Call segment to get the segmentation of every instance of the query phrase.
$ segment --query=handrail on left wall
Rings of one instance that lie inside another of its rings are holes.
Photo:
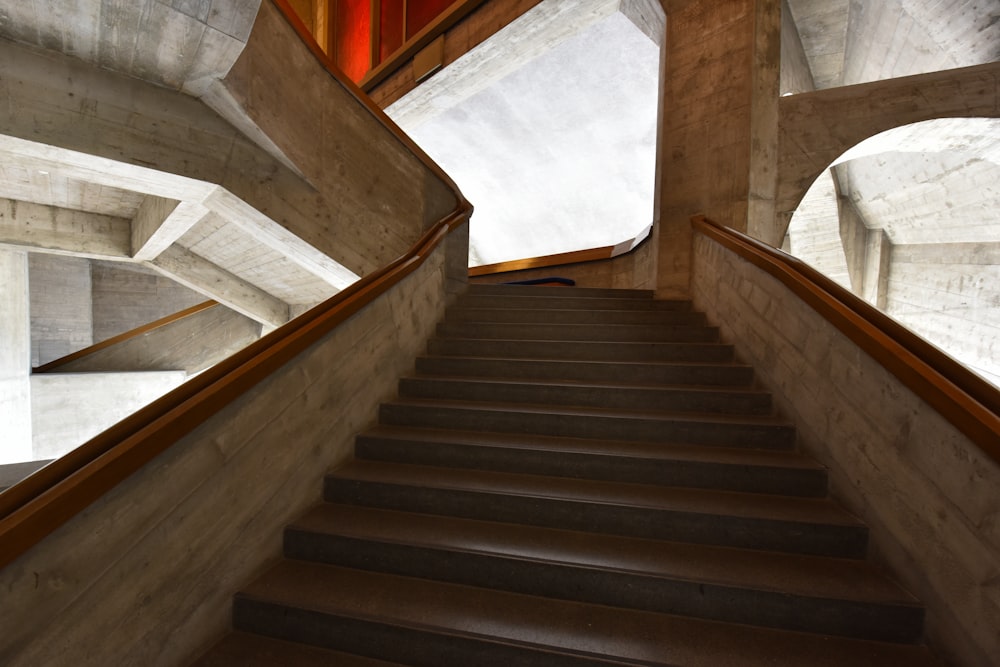
[[[454,209],[430,227],[404,255],[374,272],[145,407],[0,494],[0,567],[6,566],[161,453],[372,302],[418,268],[452,231],[466,222],[474,210],[452,179],[370,100],[334,66],[293,11],[288,0],[264,0],[273,2],[329,74],[367,108],[396,139],[453,192],[456,202]]]

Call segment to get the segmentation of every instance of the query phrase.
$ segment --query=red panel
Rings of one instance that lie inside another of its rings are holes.
[[[336,63],[347,76],[356,82],[360,81],[370,68],[371,48],[371,7],[370,0],[337,0],[335,21],[336,31]]]
[[[452,4],[456,0],[408,0],[407,5],[407,39],[411,38],[432,21]]]
[[[381,0],[380,19],[380,63],[402,46],[404,39],[404,0]]]

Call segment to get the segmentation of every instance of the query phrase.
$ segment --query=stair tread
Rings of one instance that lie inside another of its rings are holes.
[[[769,396],[771,392],[754,387],[744,386],[725,386],[694,384],[660,383],[654,385],[633,383],[625,381],[618,382],[607,380],[598,381],[590,380],[515,378],[511,377],[495,377],[466,375],[418,373],[414,375],[404,376],[400,380],[425,381],[456,384],[464,383],[475,384],[492,384],[508,386],[553,387],[563,387],[620,390],[633,390],[652,393],[672,393],[683,392],[707,394],[732,394],[752,396]]]
[[[606,440],[525,434],[494,433],[488,432],[379,425],[366,430],[361,436],[395,439],[411,442],[458,444],[470,446],[497,447],[533,451],[548,451],[564,453],[576,453],[615,457],[625,456],[657,460],[698,462],[753,466],[768,466],[809,470],[826,470],[818,462],[797,452],[766,449],[711,447],[678,443],[653,443],[641,441]]]
[[[595,296],[614,295],[623,298],[648,299],[652,300],[654,296],[653,290],[646,290],[623,288],[600,288],[577,286],[552,286],[470,283],[467,292],[469,294],[497,295],[504,294],[527,296],[568,296],[572,295],[587,296]],[[674,299],[673,301],[688,301],[684,299]]]
[[[339,667],[406,667],[400,663],[386,661],[270,638],[255,634],[239,632],[231,632],[190,667],[274,667],[278,665],[285,667],[328,667],[333,664]]]
[[[863,561],[619,536],[560,529],[326,503],[316,507],[289,526],[295,530],[384,542],[409,544],[439,549],[569,565],[590,569],[602,569],[724,586],[750,588],[793,595],[917,607],[916,600]]]
[[[789,423],[781,418],[768,415],[729,415],[722,413],[688,411],[608,409],[604,408],[493,401],[482,401],[447,399],[426,399],[414,397],[401,397],[386,403],[390,405],[432,407],[502,411],[514,411],[541,414],[572,416],[597,416],[627,419],[636,418],[670,421],[703,422],[708,421],[717,423],[766,425],[781,427],[791,427]]]
[[[589,480],[571,478],[381,462],[354,460],[331,472],[327,479],[434,488],[483,493],[490,493],[595,503],[699,514],[729,516],[752,519],[852,527],[863,527],[860,521],[827,499],[797,498],[792,502],[785,496]]]
[[[543,648],[646,664],[701,666],[809,665],[819,667],[867,664],[920,666],[937,664],[922,647],[828,637],[766,629],[565,601],[311,563],[283,561],[236,596],[245,601],[257,600],[335,615],[357,617],[453,636],[481,638],[529,647]]]

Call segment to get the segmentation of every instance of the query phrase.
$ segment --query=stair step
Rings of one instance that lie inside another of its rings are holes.
[[[791,452],[766,450],[713,448],[685,445],[564,438],[465,431],[424,429],[378,426],[357,436],[355,450],[357,458],[392,462],[591,479],[810,497],[826,496],[827,478],[826,469],[811,460]]]
[[[631,440],[650,442],[668,442],[727,447],[754,447],[772,449],[791,449],[795,442],[795,428],[775,418],[748,416],[741,418],[711,414],[648,412],[591,408],[541,406],[512,403],[482,403],[409,398],[381,404],[379,416],[380,423],[388,425],[514,433],[528,433],[546,436]]]
[[[356,460],[327,475],[325,486],[326,501],[415,512],[657,539],[850,558],[863,558],[867,544],[867,527],[826,499],[798,498],[793,502],[782,496],[599,481],[474,470],[465,470]]]
[[[455,303],[456,307],[501,308],[524,310],[554,309],[605,310],[690,311],[692,303],[688,300],[660,300],[644,298],[599,297],[574,295],[560,296],[533,296],[476,294],[466,293],[458,297]]]
[[[619,342],[718,342],[718,329],[714,327],[678,325],[581,324],[486,323],[470,322],[445,322],[438,324],[437,333],[439,337],[521,340],[588,341]]]
[[[586,665],[669,665],[695,667],[737,664],[746,667],[785,665],[824,667],[865,665],[927,667],[937,664],[922,647],[831,637],[768,629],[566,601],[297,561],[280,563],[235,597],[234,626],[239,630],[414,665],[475,665],[479,667],[554,667]]]
[[[453,338],[432,338],[428,343],[428,353],[434,355],[513,358],[520,359],[570,360],[621,362],[730,362],[733,357],[733,345],[711,342],[698,343],[566,341]]]
[[[405,667],[402,663],[388,662],[352,654],[329,650],[303,644],[268,638],[261,635],[238,632],[232,632],[190,667],[329,667],[333,665],[340,667]]]
[[[912,644],[920,639],[924,612],[914,599],[861,561],[804,556],[659,541],[329,504],[321,505],[285,530],[286,557],[547,597],[762,626]]]
[[[754,374],[752,367],[744,365],[720,363],[657,363],[584,361],[472,357],[422,356],[416,360],[417,373],[428,375],[470,376],[481,377],[515,377],[521,379],[541,379],[586,381],[601,380],[618,376],[627,377],[632,385],[686,384],[708,386],[748,386],[753,382]]]
[[[586,324],[614,324],[703,326],[707,323],[704,313],[695,311],[647,310],[528,309],[500,308],[487,308],[467,306],[449,308],[446,317],[449,322],[537,323]]]
[[[414,398],[561,405],[649,411],[710,412],[737,414],[766,415],[772,411],[771,394],[756,389],[679,386],[648,387],[608,383],[592,383],[466,378],[438,376],[434,377],[403,377],[399,383],[399,395]]]
[[[654,294],[652,290],[619,289],[613,288],[599,288],[568,286],[534,286],[499,284],[492,285],[480,284],[469,284],[466,294],[471,295],[504,296],[526,296],[534,298],[543,297],[614,298],[644,300],[653,300]]]

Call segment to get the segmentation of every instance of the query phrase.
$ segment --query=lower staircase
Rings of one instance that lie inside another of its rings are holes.
[[[687,301],[654,300],[648,291],[473,285],[450,310],[412,376],[401,379],[398,399],[381,406],[379,425],[357,437],[355,460],[328,474],[323,503],[286,528],[285,559],[235,596],[232,633],[198,661],[197,666],[334,665],[346,667],[664,665],[683,666],[940,666],[921,643],[924,611],[920,604],[865,560],[868,529],[827,497],[826,470],[795,450],[795,427],[774,415],[770,395],[754,385],[753,369],[734,361],[733,350]]]

